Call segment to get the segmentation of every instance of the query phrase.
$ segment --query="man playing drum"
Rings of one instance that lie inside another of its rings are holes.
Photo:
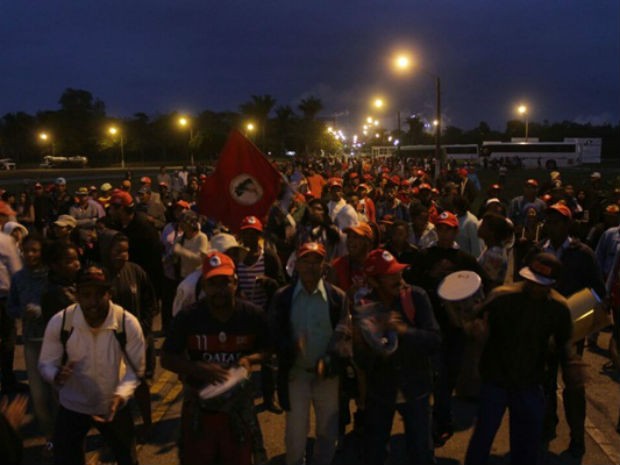
[[[366,387],[365,391],[366,417],[364,427],[364,464],[379,465],[384,463],[395,410],[400,412],[404,420],[406,441],[411,464],[435,464],[431,427],[432,422],[430,402],[430,394],[432,390],[432,372],[431,357],[439,351],[441,341],[440,330],[427,294],[422,288],[403,285],[402,272],[407,265],[401,264],[386,250],[376,249],[370,253],[364,264],[367,279],[373,290],[369,296],[366,305],[362,305],[356,313],[356,326],[363,337],[355,337],[354,356],[360,367],[365,373]],[[365,320],[364,315],[371,316],[372,320]]]
[[[267,332],[264,312],[253,304],[236,298],[237,280],[234,263],[230,257],[219,252],[210,252],[203,263],[203,289],[206,297],[180,311],[173,320],[170,332],[164,344],[161,362],[163,367],[180,375],[185,385],[185,396],[181,417],[181,435],[180,450],[181,464],[213,464],[218,458],[228,465],[251,465],[253,453],[260,453],[262,438],[253,408],[252,396],[253,392],[246,379],[253,364],[260,363],[262,358],[261,351],[265,346]],[[215,398],[205,393],[216,391],[223,385],[232,387]]]

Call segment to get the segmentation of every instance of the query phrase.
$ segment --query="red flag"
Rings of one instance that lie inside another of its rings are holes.
[[[207,178],[202,187],[198,204],[200,212],[209,217],[222,222],[234,232],[238,232],[242,218],[250,215],[262,218],[266,215],[280,191],[282,178],[280,174],[254,144],[245,137],[239,131],[233,130],[230,135],[221,153],[214,172]]]

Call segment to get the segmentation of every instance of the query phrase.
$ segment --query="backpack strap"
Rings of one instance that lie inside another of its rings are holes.
[[[401,289],[400,294],[400,300],[402,308],[407,318],[412,326],[416,327],[415,320],[416,312],[412,291],[410,285],[405,288]]]
[[[62,322],[60,334],[60,341],[62,345],[63,349],[63,353],[61,361],[61,365],[64,366],[68,360],[67,345],[68,340],[73,332],[73,324],[72,326],[73,316],[74,312],[77,307],[77,304],[73,304],[62,311]]]
[[[137,376],[138,371],[135,365],[129,356],[126,351],[127,337],[125,329],[126,329],[125,323],[126,317],[126,310],[122,309],[121,323],[118,328],[114,331],[114,335],[116,339],[119,344],[120,348],[126,363],[133,371]],[[141,381],[144,379],[140,377]],[[117,318],[117,315],[114,316]]]

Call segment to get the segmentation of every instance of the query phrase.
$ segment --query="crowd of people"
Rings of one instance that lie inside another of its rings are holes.
[[[84,440],[91,426],[99,429],[119,464],[136,464],[137,412],[145,435],[151,423],[149,385],[157,365],[154,318],[160,312],[164,337],[160,366],[178,374],[184,386],[179,445],[181,464],[260,464],[268,460],[254,403],[256,391],[247,377],[258,377],[264,406],[272,414],[286,413],[284,439],[287,465],[304,464],[311,408],[315,410],[316,424],[313,464],[330,465],[338,449],[346,447],[345,434],[349,425],[358,439],[359,463],[378,465],[386,460],[394,412],[403,416],[409,463],[435,464],[434,450],[449,441],[455,430],[452,403],[456,388],[479,402],[479,414],[465,457],[465,464],[486,464],[505,409],[510,409],[511,463],[540,463],[557,427],[557,376],[562,372],[564,405],[571,435],[569,452],[577,458],[585,453],[585,386],[581,356],[586,345],[597,345],[597,333],[575,342],[566,298],[586,288],[594,291],[614,318],[613,334],[617,344],[620,306],[620,186],[604,186],[600,172],[591,173],[583,186],[566,184],[557,170],[525,181],[520,195],[508,200],[503,182],[482,187],[473,166],[463,166],[435,173],[411,159],[328,159],[291,161],[278,166],[283,178],[281,193],[266,215],[241,217],[239,224],[225,224],[200,214],[200,197],[200,187],[206,176],[179,170],[170,175],[163,166],[156,178],[124,179],[119,185],[81,186],[69,191],[64,177],[47,186],[37,182],[21,193],[3,191],[0,206],[0,353],[2,393],[11,395],[27,390],[39,429],[47,441],[42,460],[63,464],[84,464]],[[437,292],[446,277],[458,271],[474,272],[481,280],[478,300],[472,304],[464,321]],[[1,443],[13,463],[19,463],[19,443],[11,433],[26,405],[20,395],[0,416]],[[13,369],[17,318],[21,321],[28,385],[18,382]],[[219,385],[230,388],[211,396]]]

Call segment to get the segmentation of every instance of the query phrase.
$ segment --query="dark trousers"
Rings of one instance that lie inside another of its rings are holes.
[[[15,345],[16,343],[16,326],[15,319],[9,316],[6,312],[6,298],[0,299],[0,370],[2,385],[2,389],[10,389],[16,382],[16,378],[13,369]]]
[[[165,333],[169,327],[172,317],[172,307],[177,288],[180,281],[175,279],[164,277],[164,282],[161,291],[161,309],[162,315],[161,319],[162,329]]]
[[[574,388],[572,387],[564,388],[562,393],[564,405],[565,416],[570,429],[570,433],[571,441],[579,445],[584,445],[585,439],[585,427],[586,407],[585,386]],[[559,421],[557,413],[557,382],[559,366],[559,360],[556,355],[549,358],[548,362],[544,387],[545,392],[546,404],[543,433],[543,441],[547,442],[556,437],[556,427]],[[583,340],[576,344],[577,352],[580,356],[583,352],[584,342]]]
[[[459,375],[461,371],[466,342],[466,336],[462,329],[450,326],[441,333],[443,338],[440,352],[436,356],[435,364],[437,371],[433,393],[434,397],[433,415],[434,427],[439,433],[453,430],[452,398],[452,394],[456,386]]]
[[[398,411],[403,418],[409,464],[435,464],[434,449],[431,431],[431,411],[429,395],[425,395],[403,403],[388,402],[376,396],[369,397],[365,411],[364,434],[364,451],[363,456],[365,465],[384,465],[386,457],[386,448],[390,438],[394,413]]]
[[[516,465],[529,464],[536,465],[540,463],[540,443],[544,411],[544,394],[541,386],[519,389],[505,389],[484,382],[481,387],[479,410],[473,434],[470,440],[465,460],[465,465],[484,465],[488,463],[489,456],[493,441],[502,421],[506,408],[510,411],[510,463]]]
[[[84,445],[86,435],[92,426],[97,428],[109,445],[119,465],[134,465],[138,463],[136,449],[135,431],[130,409],[125,407],[117,412],[112,422],[108,423],[95,422],[90,415],[82,414],[72,411],[60,406],[57,416],[53,441],[54,445],[54,465],[81,465],[85,464]]]

